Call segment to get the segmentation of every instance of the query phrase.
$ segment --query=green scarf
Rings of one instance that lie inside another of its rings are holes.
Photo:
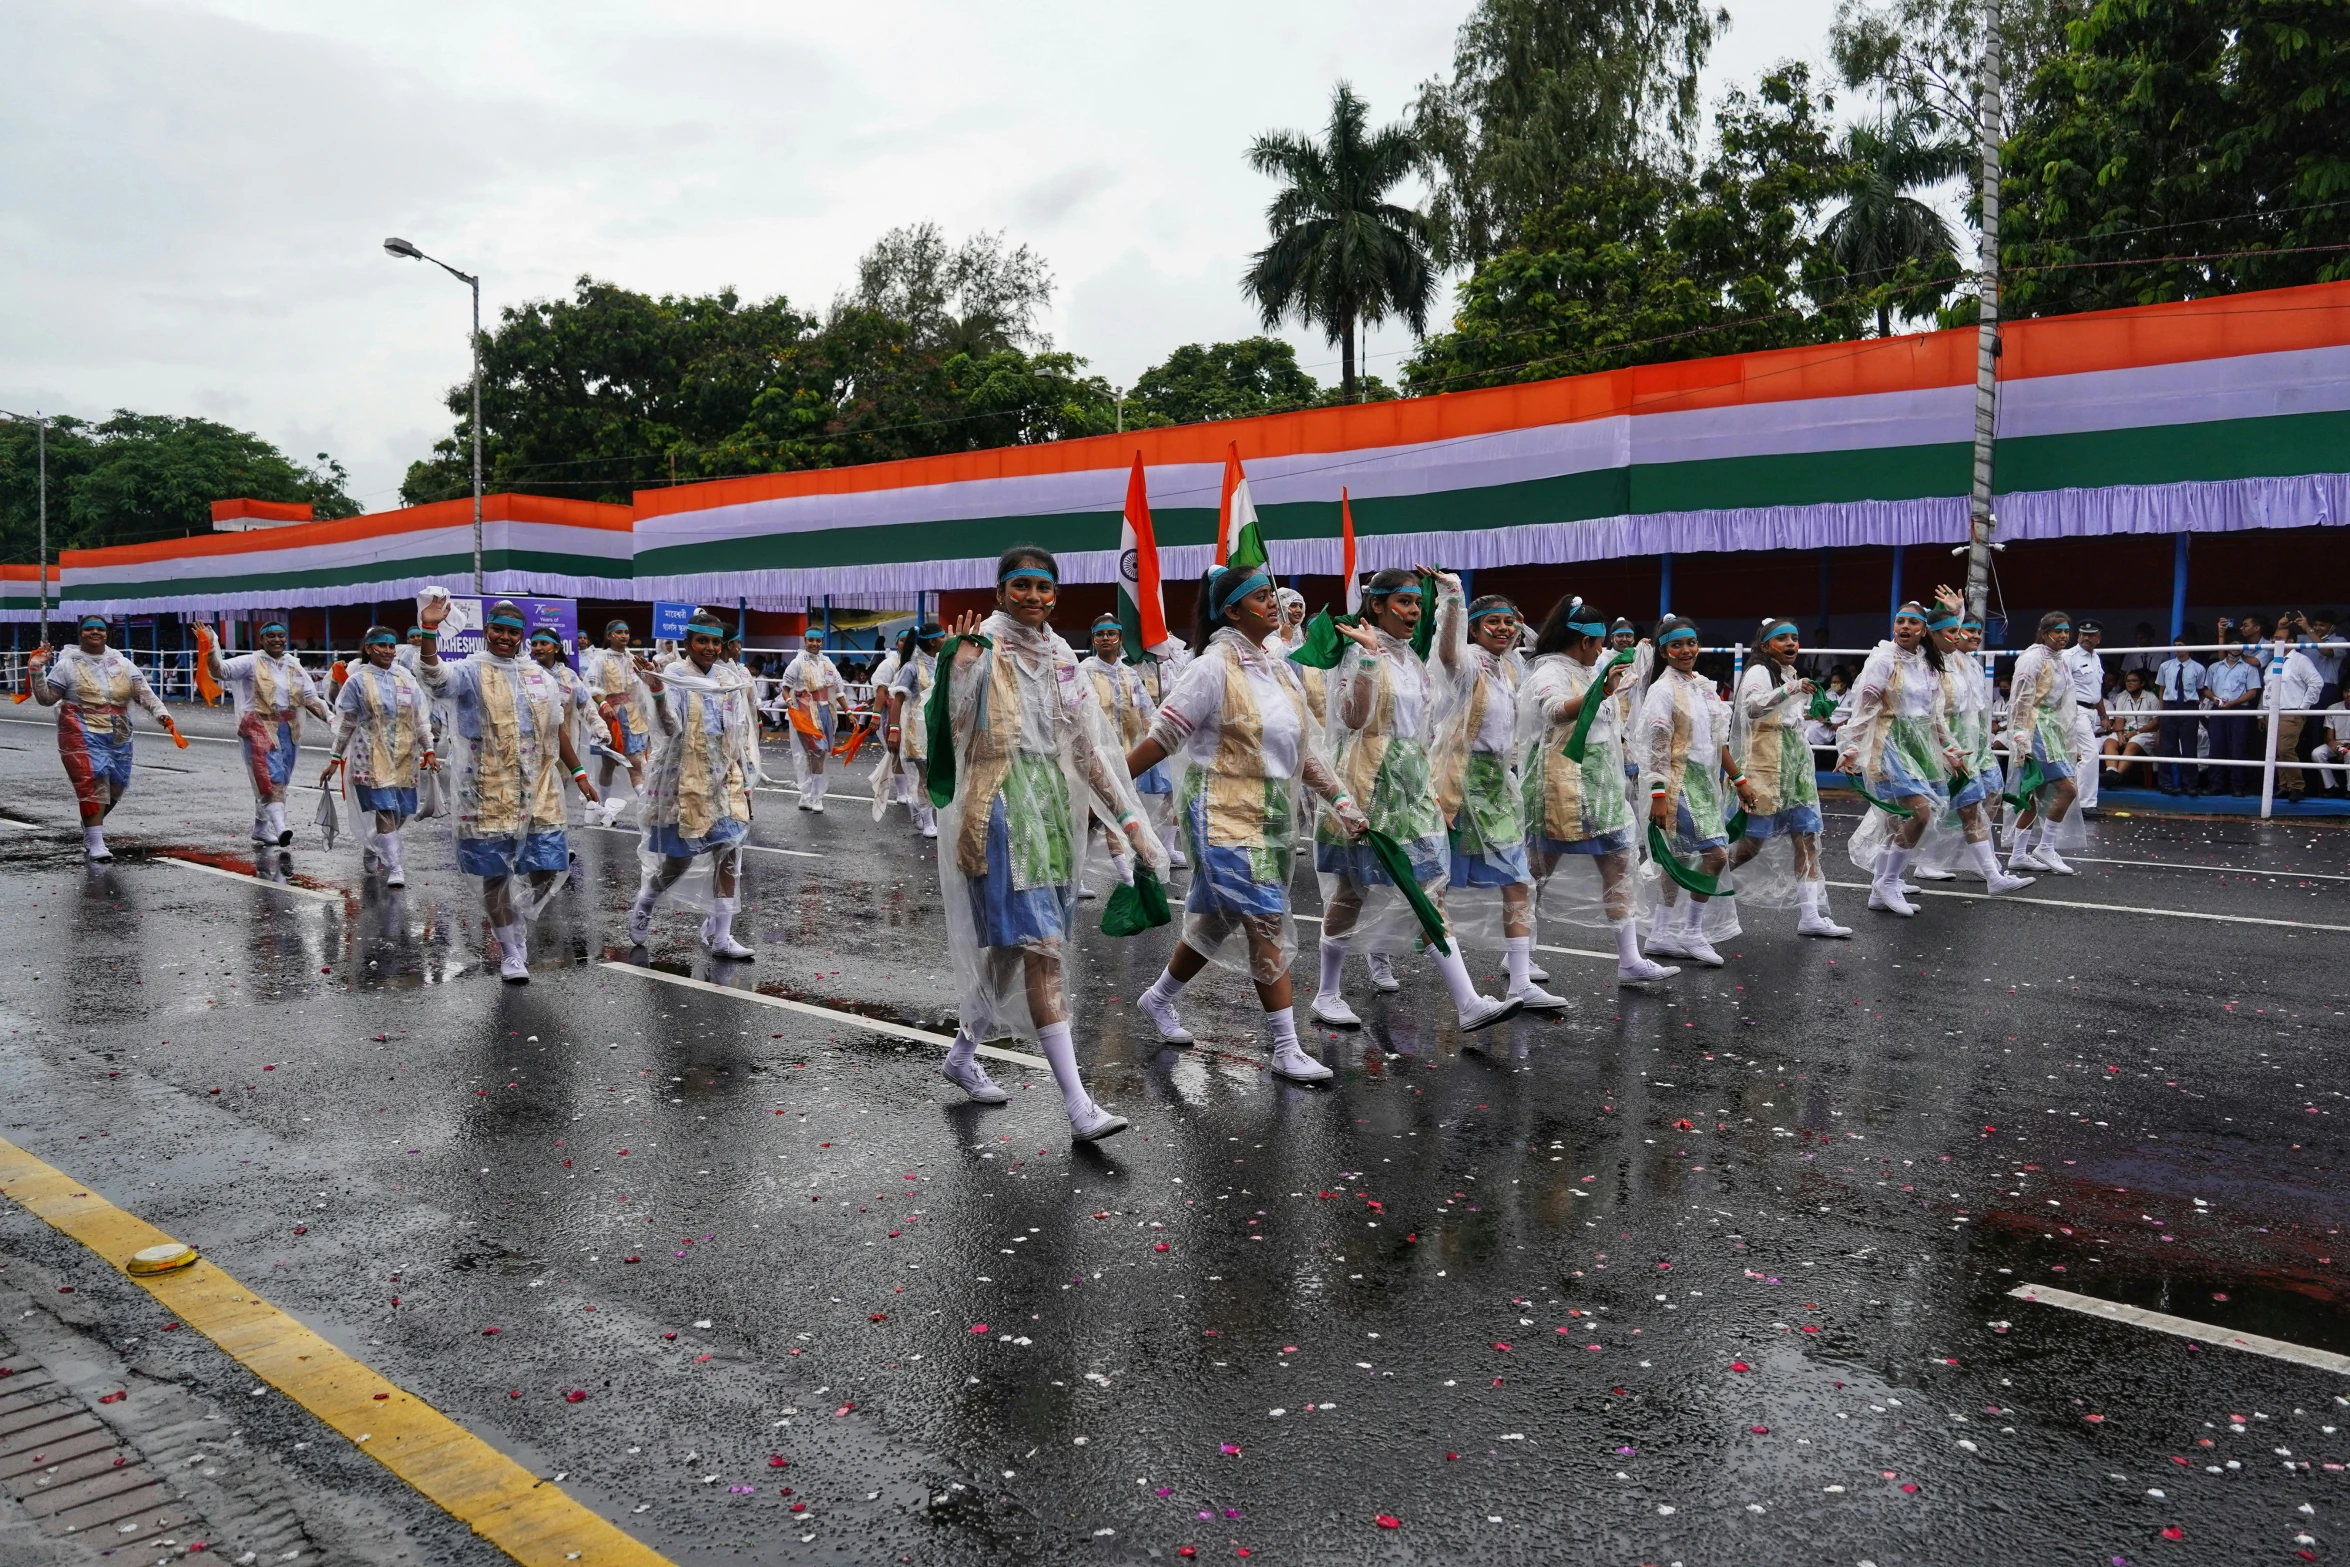
[[[1648,829],[1648,840],[1652,856],[1672,879],[1687,890],[1705,897],[1734,896],[1733,892],[1720,886],[1719,879],[1688,868],[1673,854],[1662,827],[1652,821]]]
[[[1170,924],[1172,916],[1163,883],[1147,866],[1137,864],[1134,882],[1117,885],[1106,901],[1101,926],[1104,934],[1113,937],[1125,937]]]
[[[1336,667],[1349,643],[1336,631],[1339,625],[1360,625],[1360,617],[1351,615],[1333,618],[1326,606],[1308,622],[1301,645],[1286,654],[1290,660],[1302,666],[1324,670]]]
[[[950,714],[950,690],[955,654],[965,640],[984,649],[992,647],[990,638],[974,633],[966,637],[949,637],[938,653],[933,687],[926,715],[928,755],[928,795],[934,807],[943,809],[953,804],[957,783]]]
[[[2027,808],[2034,800],[2038,792],[2048,782],[2044,769],[2036,757],[2027,756],[2018,776],[2016,791],[2001,796],[2007,804],[2019,810]]]
[[[1855,782],[1850,785],[1855,793],[1870,805],[1904,819],[1910,819],[1915,815],[1912,809],[1873,796]]]
[[[1620,650],[1597,673],[1585,693],[1583,705],[1575,728],[1563,750],[1565,757],[1579,765],[1583,762],[1589,734],[1604,700],[1606,677],[1616,669],[1634,661],[1637,655],[1637,648]]]
[[[1432,651],[1437,613],[1437,583],[1433,574],[1423,571],[1419,576],[1423,613],[1414,629],[1410,643],[1414,652],[1424,664]]]
[[[1824,689],[1817,689],[1813,694],[1808,705],[1806,716],[1810,719],[1823,721],[1832,717],[1837,705],[1836,698]]]
[[[1393,838],[1374,829],[1366,831],[1363,841],[1373,852],[1417,917],[1429,946],[1442,956],[1452,953],[1443,918],[1420,886],[1409,858]]]

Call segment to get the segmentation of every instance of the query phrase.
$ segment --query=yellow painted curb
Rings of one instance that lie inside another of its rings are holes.
[[[408,1485],[526,1567],[672,1567],[663,1557],[305,1327],[207,1260],[163,1275],[129,1276],[127,1266],[135,1252],[175,1241],[22,1149],[0,1138],[0,1192],[51,1226],[92,1250],[266,1382],[353,1442]]]

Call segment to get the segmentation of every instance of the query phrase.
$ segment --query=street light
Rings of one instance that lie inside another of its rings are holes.
[[[397,258],[429,261],[468,285],[472,292],[473,314],[472,347],[472,406],[473,584],[476,595],[486,594],[483,570],[481,368],[480,341],[480,279],[428,255],[404,238],[393,237],[383,240],[384,251]]]
[[[48,613],[48,576],[46,509],[46,432],[51,421],[47,416],[28,416],[0,410],[0,417],[36,424],[39,461],[38,497],[41,636],[41,644],[46,646],[49,632]]]

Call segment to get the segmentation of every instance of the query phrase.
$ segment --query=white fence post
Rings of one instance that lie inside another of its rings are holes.
[[[2275,786],[2282,673],[2287,644],[2280,635],[2276,640],[2264,683],[2265,733],[2260,812],[2261,819],[2272,819]]]

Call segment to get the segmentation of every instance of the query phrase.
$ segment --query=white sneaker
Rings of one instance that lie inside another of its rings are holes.
[[[388,872],[386,876],[385,885],[390,888],[403,888],[408,884],[403,869],[395,868]]]
[[[1376,991],[1383,994],[1392,994],[1400,992],[1401,986],[1393,971],[1391,959],[1387,954],[1368,954],[1366,960],[1371,982]]]
[[[2036,851],[2027,851],[2010,855],[2006,867],[2011,875],[2019,871],[2046,871],[2050,869]]]
[[[926,824],[921,829],[920,836],[925,839],[934,839],[938,838],[938,831],[934,821]]]
[[[813,804],[806,795],[802,794],[796,807],[802,811],[808,811],[814,808]]]
[[[1547,982],[1551,977],[1547,970],[1537,964],[1530,963],[1528,969],[1528,976],[1530,980],[1538,984]]]
[[[1899,890],[1905,898],[1914,898],[1921,895],[1921,890],[1915,883],[1905,879],[1900,883]]]
[[[1815,910],[1806,910],[1799,919],[1798,935],[1834,939],[1844,939],[1852,936],[1852,930],[1836,923],[1831,919]]]
[[[1679,929],[1664,927],[1653,927],[1642,942],[1642,950],[1649,955],[1678,956],[1690,956]]]
[[[1523,1009],[1529,1011],[1553,1011],[1566,1009],[1567,1003],[1566,999],[1550,993],[1531,981],[1524,988],[1512,991],[1510,998],[1519,1002]]]
[[[2036,878],[2029,876],[2018,876],[1999,870],[1994,865],[1994,876],[1986,885],[1987,894],[1996,895],[2016,891],[2033,884]]]
[[[1725,961],[1702,935],[1684,932],[1681,955],[1703,966],[1716,968],[1725,966]]]
[[[1182,1025],[1176,1009],[1172,1003],[1158,999],[1146,991],[1135,998],[1137,1007],[1156,1029],[1162,1044],[1178,1048],[1188,1048],[1197,1042],[1195,1036]]]
[[[1190,863],[1182,849],[1178,848],[1170,851],[1170,869],[1189,869]]]
[[[1129,1127],[1129,1120],[1097,1105],[1089,1105],[1086,1111],[1071,1117],[1072,1141],[1078,1143],[1095,1142],[1115,1135]]]
[[[1956,873],[1950,870],[1934,868],[1912,867],[1908,874],[1918,881],[1944,882],[1958,879]]]
[[[380,867],[381,861],[377,851],[370,847],[363,847],[362,856],[362,865],[363,875],[372,874]]]
[[[530,978],[528,967],[526,946],[520,942],[509,943],[501,939],[501,979],[510,983],[528,983]]]
[[[1473,1032],[1497,1024],[1517,1015],[1525,1004],[1516,996],[1500,999],[1479,995],[1471,1007],[1457,1017],[1461,1032]]]
[[[1076,900],[1080,902],[1096,901],[1099,896],[1092,887],[1080,881],[1076,894]]]
[[[1618,974],[1619,984],[1640,984],[1677,975],[1680,971],[1678,966],[1658,964],[1645,957],[1636,957],[1628,961],[1619,961]]]
[[[649,944],[650,928],[655,906],[640,900],[631,906],[627,924],[627,931],[632,947],[642,947]]]
[[[993,1080],[974,1057],[959,1069],[952,1060],[942,1064],[941,1075],[945,1080],[964,1091],[972,1102],[988,1105],[999,1105],[1008,1102],[1009,1093]]]
[[[2041,867],[2051,873],[2064,876],[2075,876],[2080,873],[2061,857],[2053,847],[2042,845],[2037,852],[2037,858]]]
[[[258,817],[254,820],[251,832],[251,841],[264,844],[274,844],[276,840],[274,834],[269,831],[266,821]]]
[[[1285,1043],[1276,1049],[1270,1064],[1273,1074],[1286,1080],[1302,1084],[1316,1084],[1328,1081],[1336,1075],[1330,1067],[1306,1054],[1299,1044]]]
[[[1898,886],[1888,886],[1883,883],[1873,883],[1867,905],[1871,909],[1896,913],[1903,917],[1913,917],[1917,911],[1916,907],[1908,902]]]
[[[754,951],[734,938],[730,932],[721,938],[714,933],[714,921],[706,919],[700,933],[702,946],[714,956],[731,960],[750,960],[755,958]]]
[[[1338,992],[1317,993],[1309,1008],[1309,1016],[1333,1028],[1360,1028],[1361,1020]]]

